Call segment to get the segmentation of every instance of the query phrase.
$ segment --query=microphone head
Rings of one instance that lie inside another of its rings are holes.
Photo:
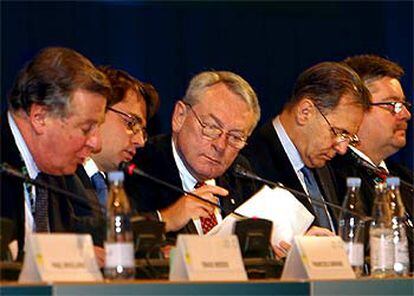
[[[119,165],[119,170],[120,170],[124,171],[127,175],[133,175],[134,171],[134,170],[136,167],[137,166],[133,163],[129,162],[121,162]]]
[[[242,165],[238,164],[237,163],[234,167],[233,172],[236,177],[246,177],[247,175],[247,171]]]

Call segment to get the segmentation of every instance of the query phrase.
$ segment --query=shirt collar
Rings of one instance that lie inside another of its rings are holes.
[[[86,172],[89,178],[93,178],[91,177],[98,172],[100,172],[97,165],[93,159],[92,158],[88,158],[84,163],[83,165]]]
[[[295,171],[296,172],[300,171],[301,168],[304,167],[304,163],[297,149],[287,134],[280,120],[279,116],[275,117],[272,122],[275,130],[281,142],[282,146],[286,153]]]
[[[26,144],[24,139],[10,112],[7,112],[8,120],[11,131],[15,141],[17,147],[22,158],[30,178],[35,179],[40,171],[37,166],[29,149]]]
[[[186,191],[192,191],[197,183],[198,182],[196,178],[189,172],[183,161],[178,153],[173,140],[171,141],[172,145],[173,156],[179,172],[180,178],[182,182],[182,188]],[[215,185],[215,181],[216,180],[212,179],[210,180],[206,180],[205,183],[211,185]]]
[[[373,166],[375,167],[379,167],[384,169],[388,172],[389,172],[384,160],[381,161],[378,166],[374,164],[374,162],[365,154],[363,152],[352,146],[349,146],[349,148],[361,158],[368,162],[369,163]]]

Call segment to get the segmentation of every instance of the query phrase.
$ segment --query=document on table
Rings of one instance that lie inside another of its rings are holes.
[[[271,239],[272,245],[278,245],[281,240],[291,243],[295,235],[303,235],[312,223],[315,217],[288,191],[280,188],[272,189],[265,185],[264,187],[234,211],[250,218],[260,218],[269,220],[273,222],[273,227]],[[230,214],[220,223],[211,230],[207,235],[232,235],[235,224],[240,218],[234,214]]]

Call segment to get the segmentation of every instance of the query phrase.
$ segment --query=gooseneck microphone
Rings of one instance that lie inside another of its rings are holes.
[[[315,199],[309,195],[302,192],[285,186],[279,182],[274,182],[259,176],[253,172],[248,170],[241,165],[237,164],[234,168],[234,173],[236,176],[253,180],[258,181],[264,184],[268,185],[272,187],[276,187],[284,189],[292,193],[292,194],[301,196],[306,198],[310,200],[318,206],[328,206],[332,208],[338,209],[339,211],[344,212],[350,213],[356,216],[365,222],[373,219],[368,216],[363,215],[354,211],[349,210],[333,203],[325,201]]]
[[[349,149],[349,154],[352,159],[361,167],[365,169],[370,172],[373,172],[374,174],[381,175],[382,173],[379,168],[375,166],[366,160],[362,158],[353,151],[351,150],[353,149]],[[406,186],[410,189],[411,193],[414,193],[414,186],[408,182],[403,180],[400,177],[400,182]]]
[[[166,187],[172,190],[180,193],[185,195],[189,195],[205,203],[209,204],[218,208],[224,212],[224,210],[220,205],[191,192],[184,190],[181,188],[151,175],[138,168],[136,164],[132,163],[124,162],[120,162],[119,169],[123,171],[128,175],[132,176],[133,175],[137,175],[145,178],[151,180],[151,181]],[[232,213],[237,216],[241,218],[249,218],[234,211]]]
[[[22,173],[17,169],[7,163],[0,163],[0,173],[4,173],[19,179],[23,182],[32,184],[33,185],[41,187],[54,192],[60,194],[64,195],[70,198],[86,208],[91,208],[95,210],[99,209],[100,212],[103,208],[97,201],[95,205],[95,203],[67,190],[62,189],[56,186],[51,185],[45,182],[36,180],[31,178],[27,175]]]

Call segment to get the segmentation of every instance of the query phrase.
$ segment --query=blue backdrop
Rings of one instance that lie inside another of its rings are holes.
[[[1,64],[1,81],[2,109],[6,108],[6,97],[18,70],[41,48],[56,45],[74,48],[98,64],[109,64],[126,70],[141,80],[153,83],[160,93],[162,101],[161,110],[149,127],[152,133],[168,132],[170,128],[170,116],[174,102],[181,97],[190,78],[199,71],[211,69],[234,71],[248,80],[257,92],[262,106],[262,123],[275,114],[290,94],[293,83],[300,72],[317,62],[329,60],[337,61],[354,54],[373,53],[387,57],[403,66],[407,73],[402,82],[408,99],[412,102],[413,78],[413,2],[253,2],[168,2],[136,1],[125,2],[113,1],[89,2],[8,2],[1,1],[1,35],[2,41]],[[407,146],[394,157],[413,169],[413,131],[410,123]]]

